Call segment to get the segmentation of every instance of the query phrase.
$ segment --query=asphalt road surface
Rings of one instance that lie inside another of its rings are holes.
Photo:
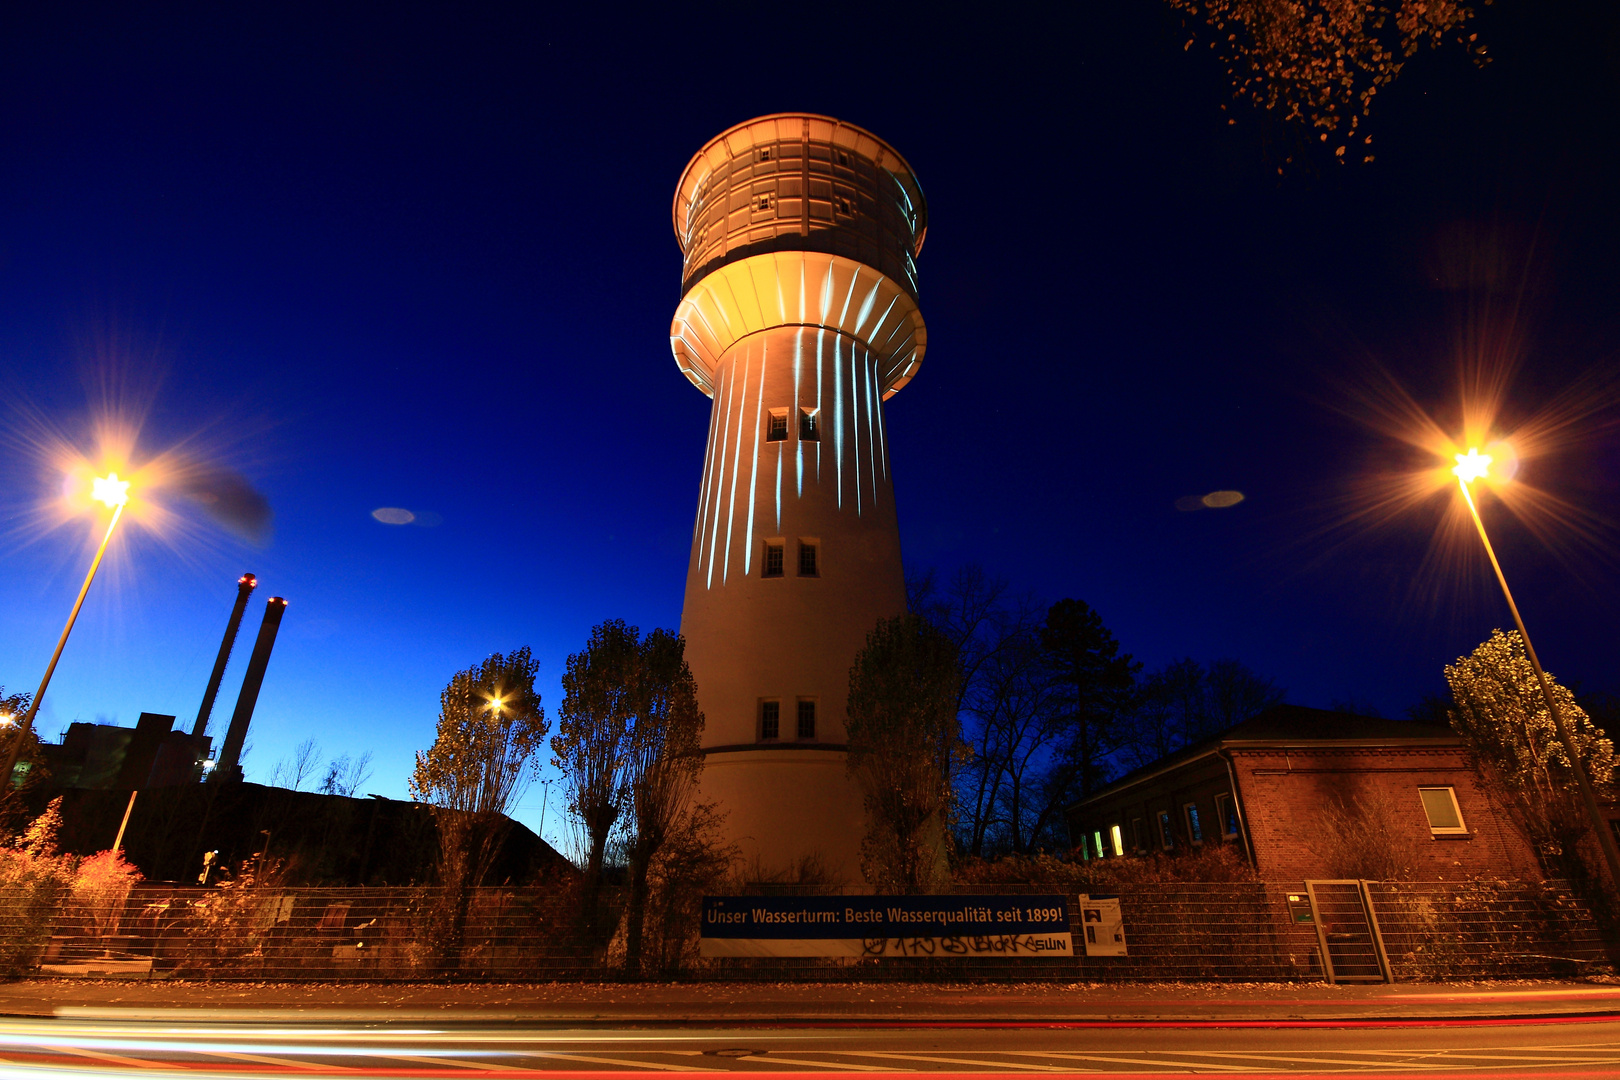
[[[892,1020],[789,1025],[562,1027],[433,1024],[412,1022],[340,1023],[283,1022],[265,1010],[248,1019],[238,1009],[212,1023],[199,1009],[173,1022],[76,1015],[0,1019],[0,1076],[242,1076],[447,1077],[599,1076],[629,1072],[723,1073],[794,1072],[874,1076],[899,1073],[1096,1075],[1353,1073],[1363,1075],[1620,1077],[1620,1017],[1575,1017],[1528,1020],[1297,1023],[1268,1021],[1249,1026],[1177,1023],[898,1023]]]

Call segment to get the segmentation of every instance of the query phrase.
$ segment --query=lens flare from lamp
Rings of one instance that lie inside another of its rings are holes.
[[[1493,458],[1489,455],[1481,455],[1477,448],[1470,448],[1467,454],[1454,454],[1457,463],[1452,470],[1457,477],[1466,483],[1486,477]]]
[[[111,508],[123,506],[128,502],[129,481],[120,481],[116,472],[111,472],[107,477],[98,477],[93,480],[92,498]]]

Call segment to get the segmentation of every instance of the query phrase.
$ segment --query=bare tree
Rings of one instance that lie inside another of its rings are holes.
[[[331,760],[328,764],[325,775],[318,789],[321,793],[351,797],[372,774],[370,763],[372,755],[368,750],[352,762],[347,753]]]
[[[1128,767],[1141,767],[1230,728],[1283,701],[1286,691],[1234,659],[1221,659],[1206,667],[1185,657],[1148,674],[1139,681],[1129,712],[1129,727],[1123,756]]]
[[[1089,794],[1106,781],[1113,767],[1113,757],[1124,741],[1122,722],[1141,664],[1120,650],[1119,643],[1097,612],[1083,601],[1064,598],[1050,607],[1039,635],[1061,693],[1064,716],[1058,771],[1052,778],[1076,797]]]
[[[869,882],[917,893],[933,885],[942,877],[950,825],[951,793],[943,760],[959,764],[964,755],[956,709],[960,676],[954,644],[938,628],[913,613],[879,621],[851,668],[848,704],[848,770],[862,784],[868,816],[868,832],[862,844],[862,869]]]
[[[700,743],[705,719],[697,704],[696,685],[684,657],[684,639],[663,629],[651,631],[640,644],[634,682],[634,716],[628,738],[624,779],[628,813],[625,846],[630,876],[630,894],[626,925],[626,966],[632,977],[642,973],[644,945],[643,936],[649,897],[648,878],[655,861],[675,839],[690,840],[694,796],[702,766]]]
[[[587,918],[594,919],[603,865],[610,837],[624,810],[626,747],[636,706],[635,674],[639,661],[639,631],[620,620],[609,620],[595,627],[584,651],[568,656],[562,681],[565,696],[559,711],[558,734],[551,739],[552,762],[565,779],[568,813],[582,833],[581,844],[585,857],[585,901]]]
[[[319,769],[320,755],[317,741],[309,737],[297,744],[290,758],[280,759],[273,768],[269,785],[283,787],[296,791],[300,790],[305,780],[312,780]]]

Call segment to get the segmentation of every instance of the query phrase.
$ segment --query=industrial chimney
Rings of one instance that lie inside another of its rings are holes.
[[[287,602],[283,597],[271,597],[268,601],[263,621],[248,666],[239,696],[220,755],[209,779],[215,782],[241,779],[239,757],[267,668],[271,652]]]
[[[238,592],[192,733],[194,739],[204,735],[220,686],[221,681],[234,645],[250,594],[256,586],[256,576],[251,573],[244,573],[238,580]]]

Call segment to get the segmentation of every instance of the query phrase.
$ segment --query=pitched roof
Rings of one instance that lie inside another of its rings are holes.
[[[1428,742],[1459,743],[1457,735],[1449,726],[1360,715],[1282,703],[1265,710],[1251,718],[1138,768],[1071,805],[1078,806],[1116,792],[1225,747],[1336,742],[1362,744]]]

